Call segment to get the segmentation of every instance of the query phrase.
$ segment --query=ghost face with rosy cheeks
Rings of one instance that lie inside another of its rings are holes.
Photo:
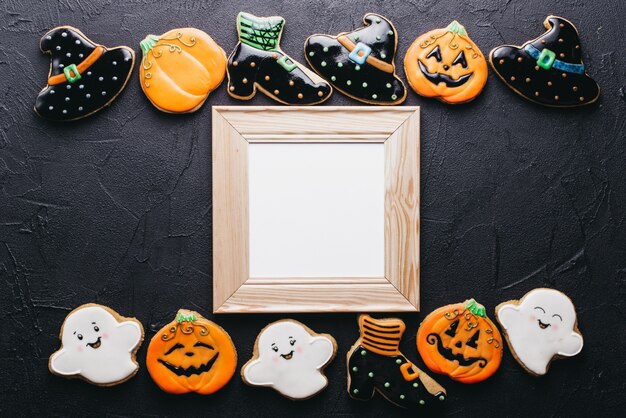
[[[298,322],[291,320],[283,320],[271,324],[262,330],[256,342],[255,348],[258,356],[247,363],[242,369],[242,375],[246,383],[253,386],[269,386],[285,396],[294,399],[305,399],[313,396],[326,387],[327,379],[322,373],[322,369],[333,359],[335,350],[335,343],[333,338],[326,334],[316,334]]]
[[[559,291],[548,289],[535,289],[527,294],[519,303],[507,303],[499,305],[496,309],[498,320],[504,328],[511,349],[524,368],[536,375],[544,375],[547,371],[549,364],[554,357],[567,357],[577,355],[583,348],[583,338],[576,328],[576,314],[574,306],[569,298]]]
[[[141,325],[138,321],[131,319],[120,321],[107,308],[97,305],[91,304],[80,307],[73,311],[66,317],[61,333],[62,348],[50,356],[49,367],[52,373],[63,376],[78,376],[92,383],[102,385],[111,385],[123,382],[134,375],[138,367],[133,355],[143,339],[143,330]]]

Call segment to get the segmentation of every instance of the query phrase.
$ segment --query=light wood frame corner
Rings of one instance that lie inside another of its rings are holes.
[[[215,106],[212,111],[213,293],[213,313],[319,312],[386,312],[419,311],[420,245],[420,176],[419,107],[303,107]],[[346,278],[250,278],[249,268],[248,144],[255,143],[300,143],[304,142],[383,143],[385,156],[384,277]]]

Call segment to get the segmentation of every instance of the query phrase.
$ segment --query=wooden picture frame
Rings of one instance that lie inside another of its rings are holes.
[[[213,313],[327,312],[384,312],[419,311],[420,166],[419,127],[419,107],[300,107],[214,106],[212,112],[213,280]],[[384,277],[256,278],[249,275],[249,263],[248,148],[250,143],[298,143],[384,143]]]

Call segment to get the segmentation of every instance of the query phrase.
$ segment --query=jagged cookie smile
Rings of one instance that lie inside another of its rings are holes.
[[[418,60],[418,63],[420,70],[426,79],[427,79],[432,83],[436,85],[440,83],[445,83],[447,87],[458,87],[464,84],[472,77],[473,73],[468,74],[461,76],[456,80],[449,76],[445,74],[437,73],[431,73],[422,62]]]
[[[184,368],[179,366],[175,366],[162,359],[157,360],[166,367],[170,371],[178,376],[184,376],[189,377],[194,375],[198,375],[202,374],[211,370],[215,362],[219,355],[217,352],[208,362],[197,367],[193,366],[189,366],[188,368]]]

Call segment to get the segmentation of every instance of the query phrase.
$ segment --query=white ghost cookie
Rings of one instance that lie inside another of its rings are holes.
[[[253,358],[244,365],[241,372],[244,382],[252,386],[267,386],[274,389],[284,396],[296,400],[307,399],[316,395],[326,387],[328,382],[323,370],[333,359],[336,353],[336,343],[333,337],[327,334],[317,334],[303,324],[294,320],[288,319],[271,323],[262,330],[256,340],[254,349]]]
[[[85,304],[75,309],[67,315],[60,331],[61,348],[50,356],[49,363],[49,370],[54,374],[65,377],[79,377],[93,384],[104,386],[110,386],[122,383],[135,375],[139,367],[135,357],[136,353],[144,338],[143,328],[140,322],[134,318],[125,318],[110,308],[95,304]]]
[[[538,288],[529,292],[519,301],[515,300],[502,303],[496,307],[496,316],[503,329],[507,341],[512,353],[518,362],[530,373],[537,376],[544,375],[547,371],[551,361],[556,358],[574,356],[582,350],[583,344],[583,338],[577,327],[577,320],[575,308],[571,300],[564,294],[556,290],[544,288]]]

